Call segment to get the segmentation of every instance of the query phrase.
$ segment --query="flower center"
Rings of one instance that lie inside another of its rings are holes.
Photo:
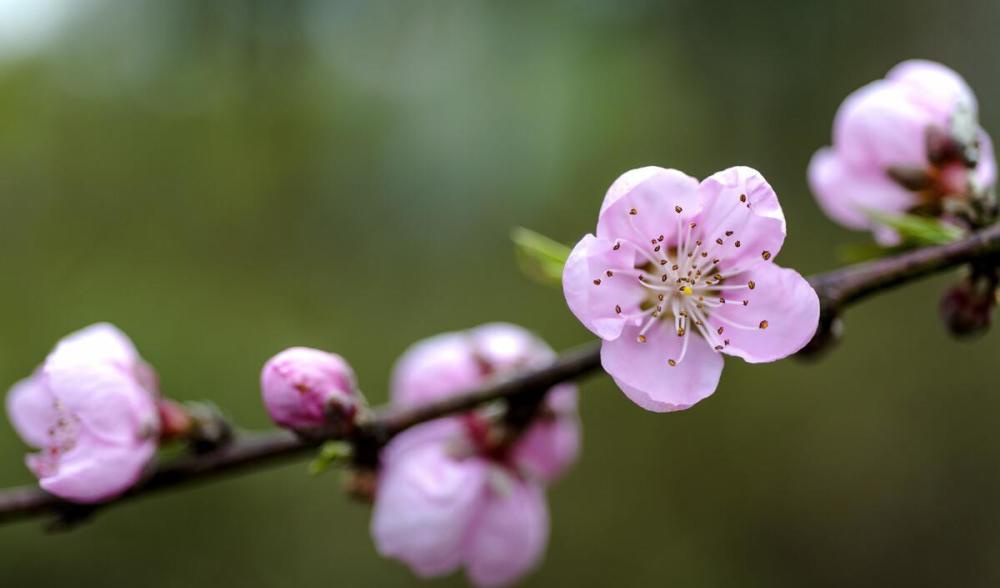
[[[623,246],[633,248],[640,258],[632,270],[606,270],[607,278],[635,279],[647,293],[637,312],[624,317],[643,321],[636,339],[643,344],[651,328],[671,328],[683,340],[679,353],[667,359],[669,366],[676,366],[684,360],[692,331],[703,337],[716,352],[720,352],[731,343],[725,335],[727,329],[753,330],[766,329],[769,323],[764,319],[756,325],[747,325],[734,320],[718,310],[729,304],[735,308],[747,307],[750,301],[746,298],[726,299],[727,293],[744,292],[758,287],[753,280],[736,282],[738,277],[760,261],[754,258],[735,264],[725,264],[726,254],[744,246],[735,231],[725,228],[729,215],[714,230],[706,230],[694,222],[681,222],[681,207],[677,205],[677,242],[672,246],[666,245],[664,233],[653,237],[643,235],[631,219],[640,213],[634,208],[629,211],[629,224],[638,239],[618,239],[612,247],[616,250]],[[763,250],[760,255],[765,262],[771,259],[771,252]],[[746,195],[740,194],[740,203],[749,206]],[[620,316],[623,312],[621,306],[616,304],[615,310]],[[599,279],[593,282],[600,285]]]
[[[65,409],[59,401],[55,399],[53,406],[57,414],[57,418],[47,431],[49,439],[48,446],[32,460],[31,467],[37,475],[42,477],[54,475],[58,471],[59,461],[63,455],[74,449],[77,443],[79,428],[79,418]]]

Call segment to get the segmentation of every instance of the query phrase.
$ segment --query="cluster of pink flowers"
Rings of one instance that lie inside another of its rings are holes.
[[[547,546],[549,518],[545,495],[546,486],[556,481],[577,458],[580,446],[580,425],[576,410],[577,388],[564,383],[547,392],[536,416],[521,429],[504,420],[503,407],[491,406],[413,427],[392,440],[380,454],[371,531],[380,554],[404,562],[420,577],[446,575],[463,566],[472,584],[485,587],[508,585],[536,566]],[[496,323],[461,332],[441,334],[414,344],[398,361],[391,382],[391,405],[398,408],[415,408],[474,389],[489,380],[547,364],[556,354],[535,335],[515,325]],[[272,419],[281,426],[304,433],[354,421],[363,403],[353,371],[341,356],[313,349],[293,348],[276,355],[264,367],[261,380],[264,403]]]
[[[380,554],[403,561],[421,577],[439,576],[463,566],[473,585],[489,587],[509,584],[534,567],[544,553],[548,536],[549,520],[544,487],[559,478],[579,455],[580,429],[576,408],[576,388],[561,384],[547,393],[540,417],[514,438],[506,438],[502,421],[491,407],[415,427],[392,441],[383,452],[371,530]],[[490,324],[465,332],[440,335],[414,345],[399,361],[391,384],[393,406],[416,406],[473,388],[487,380],[520,369],[543,365],[555,355],[546,344],[525,330],[509,324]]]
[[[647,410],[663,412],[687,409],[716,391],[726,354],[754,363],[774,361],[796,353],[814,337],[821,313],[817,293],[799,273],[775,264],[786,237],[786,223],[776,192],[760,173],[748,167],[731,167],[700,181],[675,169],[644,167],[626,172],[611,185],[601,206],[595,232],[578,241],[565,264],[562,282],[567,305],[581,323],[602,340],[601,363],[627,397]],[[524,423],[503,402],[415,426],[390,441],[379,457],[371,532],[380,554],[403,562],[422,578],[463,570],[474,585],[485,587],[509,585],[535,567],[546,550],[549,528],[546,490],[578,459],[581,435],[576,387],[565,383],[549,390]],[[835,116],[833,146],[816,153],[808,176],[821,206],[835,220],[849,227],[872,230],[879,243],[896,244],[901,235],[878,222],[877,214],[923,214],[971,229],[991,207],[996,170],[991,141],[978,124],[976,98],[960,76],[937,63],[909,60],[849,96]],[[9,417],[23,440],[39,450],[26,460],[44,490],[73,502],[94,503],[120,496],[143,478],[162,440],[176,438],[191,427],[191,417],[182,406],[159,397],[157,377],[125,335],[109,324],[96,324],[62,339],[33,375],[13,386],[6,400]],[[391,383],[391,405],[412,409],[469,391],[490,380],[548,364],[555,356],[551,348],[530,332],[510,324],[493,323],[463,332],[441,334],[415,344],[398,360]],[[369,414],[352,368],[340,355],[298,346],[272,357],[261,371],[261,398],[274,423],[303,435],[350,434]],[[965,290],[948,298],[960,323],[980,327],[979,315],[993,311],[998,276],[994,272],[978,315],[970,317]]]
[[[911,212],[961,223],[963,217],[976,214],[970,207],[970,200],[992,199],[990,192],[996,182],[996,163],[990,138],[979,125],[977,103],[974,93],[959,75],[942,64],[912,59],[897,65],[886,76],[855,91],[843,102],[834,119],[833,145],[816,153],[809,166],[808,175],[813,192],[825,212],[834,220],[849,228],[872,230],[879,243],[890,245],[897,244],[901,238],[893,229],[880,224],[871,213],[894,215]]]

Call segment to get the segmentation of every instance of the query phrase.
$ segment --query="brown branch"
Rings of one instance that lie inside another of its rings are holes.
[[[564,353],[549,366],[486,385],[462,395],[452,396],[428,405],[410,409],[381,408],[351,432],[306,440],[284,431],[238,434],[231,443],[208,453],[188,455],[157,465],[148,477],[119,498],[101,505],[78,505],[63,501],[33,486],[0,491],[0,524],[48,514],[56,515],[58,524],[69,525],[87,517],[97,510],[166,489],[196,484],[307,455],[325,440],[339,439],[351,442],[358,453],[363,450],[369,460],[395,435],[411,427],[434,419],[468,410],[482,404],[502,399],[513,403],[540,393],[559,383],[576,379],[600,368],[600,345],[593,343]],[[1000,227],[1000,223],[954,243],[923,248],[809,277],[819,295],[824,313],[814,343],[829,340],[829,327],[844,308],[869,296],[934,273],[972,261],[994,262],[1000,255]]]

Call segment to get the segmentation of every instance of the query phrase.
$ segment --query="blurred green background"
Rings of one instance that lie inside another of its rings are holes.
[[[812,151],[828,142],[833,112],[845,95],[906,57],[934,58],[959,70],[979,93],[984,127],[1000,134],[1000,4],[990,0],[775,1],[404,1],[0,0],[0,383],[5,386],[28,374],[63,334],[98,320],[112,321],[128,332],[161,375],[164,393],[179,399],[211,398],[247,427],[269,425],[258,399],[258,369],[271,354],[296,343],[338,351],[352,361],[371,400],[383,402],[391,364],[410,342],[431,334],[500,319],[530,326],[560,349],[592,339],[566,309],[561,294],[523,279],[513,260],[508,229],[522,224],[570,243],[593,229],[602,193],[621,171],[651,163],[679,168],[699,177],[740,162],[761,169],[782,198],[790,233],[779,262],[809,274],[839,265],[838,247],[866,239],[827,222],[806,190],[805,168]],[[824,360],[752,366],[730,359],[715,397],[682,414],[654,415],[632,405],[602,376],[582,385],[585,451],[577,468],[551,492],[552,538],[546,562],[525,586],[996,586],[1000,580],[1000,460],[997,332],[973,343],[951,341],[936,319],[937,298],[953,274],[893,292],[849,312],[845,342]],[[35,521],[0,528],[0,584],[7,586],[418,586],[406,569],[376,556],[367,533],[368,509],[345,498],[335,474],[310,479],[298,463],[192,490],[160,495],[108,511],[71,534],[48,536]],[[6,424],[0,428],[0,486],[30,483],[21,443]],[[435,585],[463,585],[458,576]]]

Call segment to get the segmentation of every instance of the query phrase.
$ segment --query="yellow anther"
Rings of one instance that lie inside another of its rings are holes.
[[[694,293],[693,289],[689,286],[685,286],[681,288],[681,291],[687,296],[692,296]]]

